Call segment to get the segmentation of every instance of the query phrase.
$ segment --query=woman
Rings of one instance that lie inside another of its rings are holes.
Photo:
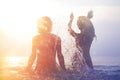
[[[78,49],[80,53],[82,50],[82,55],[84,59],[83,61],[85,61],[85,62],[89,68],[93,69],[93,66],[92,61],[90,55],[90,49],[93,39],[95,36],[95,32],[92,22],[90,20],[93,16],[92,11],[90,11],[89,13],[88,11],[88,16],[87,17],[85,16],[79,16],[77,21],[77,25],[80,31],[80,33],[78,33],[74,32],[74,31],[71,27],[74,16],[73,13],[70,15],[70,20],[68,24],[69,29],[68,30],[71,35],[75,38],[76,46]]]
[[[63,54],[62,56],[61,45],[61,41],[60,37],[57,36],[51,33],[52,27],[52,22],[50,18],[46,16],[43,17],[38,20],[38,22],[37,26],[39,34],[33,37],[32,46],[32,53],[29,59],[28,63],[27,70],[30,70],[32,67],[33,63],[37,57],[37,59],[35,69],[36,72],[39,73],[43,72],[44,73],[48,73],[55,72],[57,71],[56,60],[56,54],[61,68],[64,70],[65,70],[64,59]]]

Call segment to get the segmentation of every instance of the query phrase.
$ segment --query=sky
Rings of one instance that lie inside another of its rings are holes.
[[[69,0],[0,0],[0,53],[1,55],[10,56],[26,56],[30,55],[31,51],[31,45],[32,37],[37,34],[36,24],[36,20],[40,17],[45,16],[50,16],[53,22],[53,33],[57,34],[58,35],[62,38],[63,43],[67,43],[71,37],[68,33],[67,30],[67,25],[69,21],[69,16],[72,11],[74,14],[75,19],[74,19],[72,28],[77,32],[78,32],[78,30],[76,24],[76,20],[78,16],[87,15],[88,11],[93,10],[93,14],[94,14],[93,18],[91,20],[93,23],[95,30],[97,38],[94,39],[91,49],[91,56],[94,64],[103,65],[120,65],[120,59],[119,61],[120,55],[120,35],[119,37],[120,31],[120,15],[119,17],[120,11],[120,1],[118,0]]]

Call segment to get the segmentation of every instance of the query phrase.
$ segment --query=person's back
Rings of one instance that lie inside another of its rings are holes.
[[[38,50],[37,55],[37,59],[38,57],[36,67],[36,71],[39,71],[40,69],[45,70],[51,71],[55,71],[57,67],[56,66],[56,59],[55,61],[56,57],[56,50],[58,49],[56,49],[59,42],[60,42],[60,38],[53,34],[49,33],[50,34],[46,34],[42,35],[42,34],[35,36],[33,42],[34,40],[33,44]]]
[[[37,60],[35,70],[37,73],[42,72],[48,73],[57,71],[56,62],[56,56],[57,56],[60,66],[64,71],[65,69],[64,60],[61,50],[61,41],[60,37],[57,36],[51,33],[52,22],[49,17],[45,17],[47,16],[40,18],[38,21],[38,26],[37,24],[38,30],[38,31],[40,34],[34,37],[32,41],[32,53],[29,59],[28,65],[27,68],[29,70],[33,64],[34,61],[37,55]]]

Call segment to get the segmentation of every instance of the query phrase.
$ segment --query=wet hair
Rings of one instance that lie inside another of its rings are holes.
[[[51,32],[52,27],[52,23],[51,19],[47,16],[44,16],[38,19],[38,25],[41,25],[40,26],[38,26],[38,29],[41,29],[41,26],[42,25],[45,25],[43,26],[42,27],[43,28],[44,28],[49,32]]]
[[[87,16],[79,16],[77,21],[77,25],[80,30],[81,30],[81,34],[85,35],[83,36],[88,36],[92,38],[95,37],[95,32],[92,22],[90,20],[93,16],[93,14],[91,10],[90,13],[89,11]]]

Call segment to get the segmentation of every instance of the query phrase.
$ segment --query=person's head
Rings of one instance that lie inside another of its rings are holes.
[[[91,11],[89,11],[87,16],[79,16],[77,21],[77,25],[81,32],[81,33],[86,34],[92,37],[96,36],[95,35],[95,31],[92,23],[90,19],[93,17],[93,12]]]
[[[50,33],[52,28],[52,23],[51,19],[47,16],[42,16],[44,17],[39,18],[37,22],[37,26],[39,34],[40,33]]]
[[[93,12],[91,11],[89,11],[87,16],[79,16],[77,21],[77,25],[80,30],[83,30],[90,27],[91,26],[93,26],[90,20],[93,16]]]
[[[77,24],[78,28],[82,31],[85,27],[87,18],[86,20],[86,16],[79,16],[77,22]]]

